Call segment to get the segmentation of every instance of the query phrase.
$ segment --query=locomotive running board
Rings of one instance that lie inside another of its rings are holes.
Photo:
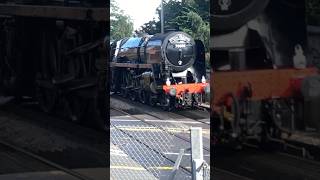
[[[152,64],[139,64],[125,63],[121,63],[111,62],[110,65],[110,67],[116,67],[131,68],[152,68]]]

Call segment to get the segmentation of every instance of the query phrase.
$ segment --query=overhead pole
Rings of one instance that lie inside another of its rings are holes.
[[[164,19],[163,6],[163,0],[161,0],[161,13],[160,11],[161,16],[160,14],[161,18],[160,16],[161,20],[160,18],[161,24],[161,32],[163,35],[164,31]]]

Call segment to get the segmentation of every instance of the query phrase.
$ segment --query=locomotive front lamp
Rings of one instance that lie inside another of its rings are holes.
[[[206,79],[205,76],[202,76],[201,82],[204,83],[206,83]]]
[[[167,78],[166,83],[167,86],[170,86],[171,84],[170,78]]]

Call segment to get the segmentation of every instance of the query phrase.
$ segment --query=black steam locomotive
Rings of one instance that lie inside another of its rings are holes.
[[[212,65],[211,84],[213,89],[211,104],[211,123],[215,124],[213,128],[213,135],[218,144],[233,141],[236,145],[253,140],[265,144],[270,141],[278,140],[290,135],[297,130],[302,130],[310,124],[308,121],[318,122],[319,117],[312,108],[305,108],[309,104],[310,94],[303,92],[320,92],[317,80],[312,79],[319,79],[319,73],[313,66],[315,60],[308,51],[306,34],[305,9],[305,1],[287,0],[246,0],[242,1],[220,0],[215,0],[211,6],[212,13],[211,42]],[[315,93],[313,99],[320,98]],[[311,80],[315,86],[309,86]]]
[[[105,6],[105,2],[95,3],[91,3],[87,0],[81,0],[75,1],[63,0],[56,1],[52,0],[43,0],[39,1],[31,0],[0,0],[0,93],[9,96],[15,96],[17,100],[22,100],[26,97],[31,97],[38,100],[40,106],[43,111],[97,127],[104,128],[108,115],[107,107],[106,80],[107,76],[106,47],[103,43],[106,32],[108,18]]]
[[[194,39],[184,32],[171,31],[163,34],[158,34],[151,36],[125,38],[111,44],[111,67],[112,75],[111,90],[120,93],[124,96],[129,96],[133,100],[138,100],[144,103],[148,103],[154,105],[158,104],[168,110],[181,107],[200,106],[205,100],[205,94],[209,92],[209,84],[206,82],[204,46],[202,42]]]

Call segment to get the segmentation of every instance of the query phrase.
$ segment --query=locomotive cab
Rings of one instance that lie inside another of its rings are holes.
[[[236,46],[230,47],[222,41],[227,41],[235,36],[231,35],[224,35],[215,37],[213,41],[218,45],[214,49],[213,56],[213,60],[211,63],[214,71],[241,71],[246,70],[267,69],[271,69],[274,67],[274,63],[271,58],[273,56],[267,50],[266,46],[258,32],[252,29],[246,27],[239,30],[234,34],[242,36],[239,41]]]

